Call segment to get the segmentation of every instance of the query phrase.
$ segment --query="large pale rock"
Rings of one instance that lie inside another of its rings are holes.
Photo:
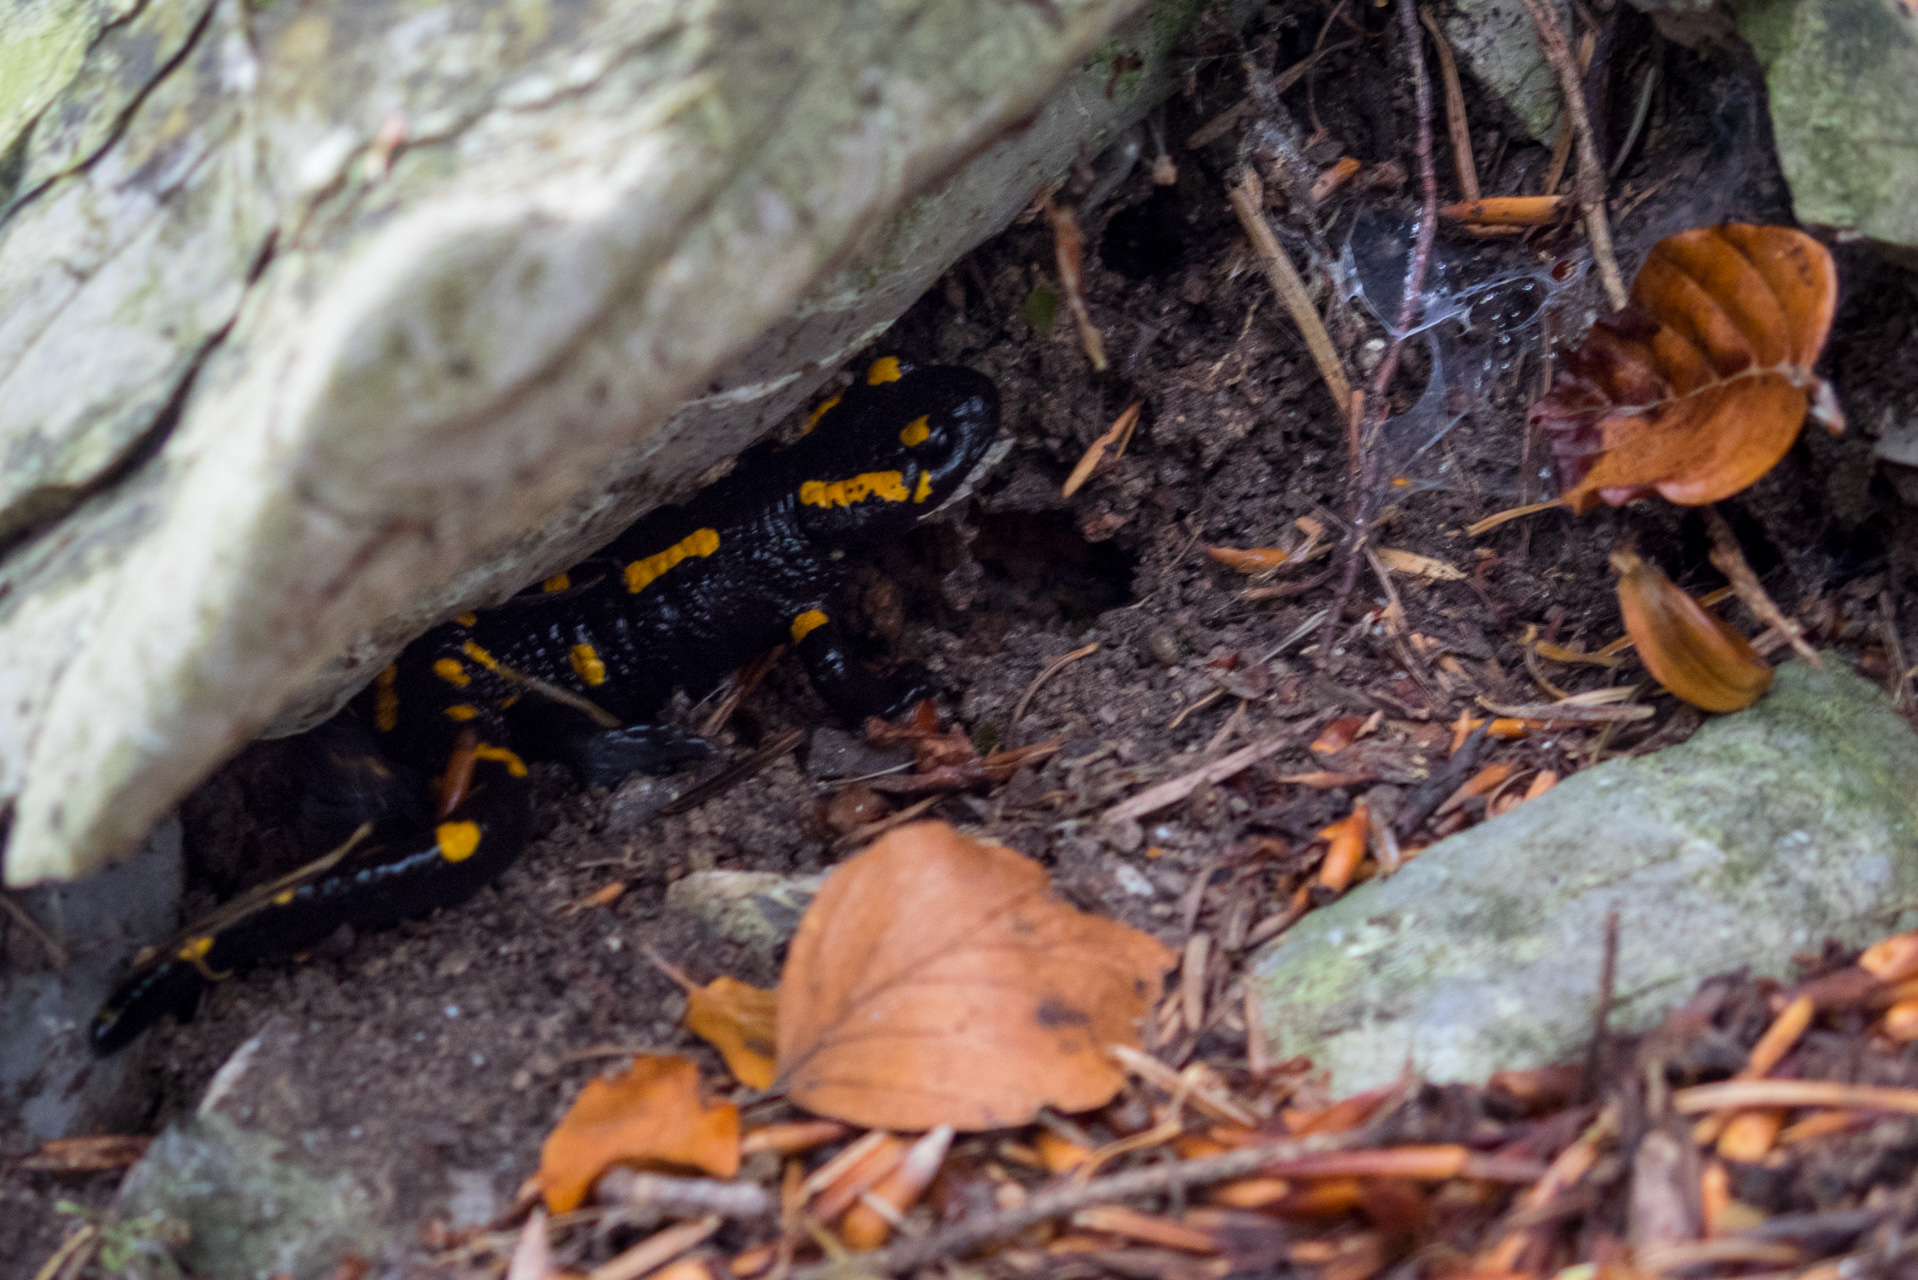
[[[1391,1082],[1407,1065],[1437,1081],[1480,1080],[1496,1069],[1529,1067],[1578,1058],[1589,1036],[1607,911],[1620,912],[1614,1028],[1646,1029],[1691,993],[1702,977],[1747,966],[1758,975],[1789,976],[1793,955],[1816,951],[1828,937],[1860,945],[1896,927],[1918,901],[1918,737],[1876,688],[1842,670],[1781,666],[1773,691],[1752,710],[1715,720],[1680,747],[1579,772],[1538,800],[1432,847],[1390,880],[1369,883],[1305,920],[1255,962],[1254,975],[1271,1056],[1309,1055],[1342,1093]]]
[[[1918,12],[1897,0],[1740,0],[1735,6],[1739,34],[1753,47],[1763,65],[1779,159],[1791,189],[1794,213],[1800,222],[1879,242],[1909,265],[1918,265],[1918,58]]]
[[[317,719],[409,637],[458,608],[493,600],[571,560],[760,436],[965,250],[1007,223],[1040,183],[1123,127],[1172,82],[1167,45],[1200,6],[1137,0],[705,0],[538,0],[470,7],[437,0],[326,0],[261,6],[242,0],[15,0],[0,28],[0,806],[14,806],[5,866],[9,884],[75,875],[136,844],[180,795],[253,734]]]

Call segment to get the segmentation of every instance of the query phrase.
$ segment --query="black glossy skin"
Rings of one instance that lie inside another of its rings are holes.
[[[339,717],[303,738],[310,822],[338,842],[366,823],[356,845],[333,865],[255,891],[137,958],[95,1018],[90,1037],[97,1052],[112,1052],[168,1011],[190,1011],[205,986],[264,958],[310,949],[343,923],[373,927],[465,900],[508,867],[526,843],[530,803],[524,758],[564,759],[585,780],[610,786],[632,772],[660,772],[711,753],[702,741],[648,722],[677,688],[700,697],[733,670],[781,643],[794,643],[821,698],[848,720],[898,713],[923,693],[915,679],[878,680],[851,659],[835,616],[845,573],[833,552],[861,550],[899,536],[958,489],[997,434],[999,400],[990,381],[974,371],[882,357],[868,364],[851,388],[813,413],[813,428],[791,446],[764,445],[743,455],[732,472],[685,504],[648,515],[590,559],[489,611],[459,616],[422,636]],[[417,777],[455,772],[454,759],[470,764],[470,778],[448,803]],[[579,705],[583,699],[619,723],[610,729]]]

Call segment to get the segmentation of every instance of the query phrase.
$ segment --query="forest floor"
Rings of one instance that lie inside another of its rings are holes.
[[[1161,1054],[1304,1114],[1330,1104],[1303,1066],[1250,1060],[1240,964],[1273,932],[1325,852],[1319,833],[1361,800],[1388,816],[1448,761],[1460,715],[1643,679],[1637,668],[1552,662],[1536,643],[1592,654],[1623,634],[1607,555],[1626,539],[1697,595],[1722,586],[1699,515],[1649,502],[1581,518],[1549,510],[1473,536],[1472,523],[1550,492],[1548,453],[1525,426],[1557,351],[1606,309],[1576,224],[1484,240],[1441,229],[1426,308],[1457,313],[1408,345],[1382,447],[1395,482],[1373,542],[1440,567],[1361,576],[1328,655],[1317,647],[1354,491],[1345,407],[1335,403],[1226,199],[1230,171],[1248,158],[1267,172],[1268,211],[1350,368],[1377,364],[1381,313],[1394,306],[1418,204],[1412,96],[1390,8],[1339,6],[1200,40],[1187,86],[1141,130],[1142,159],[1109,191],[1092,161],[1060,193],[1085,236],[1083,296],[1111,363],[1094,373],[1062,294],[1052,226],[1036,212],[965,259],[887,335],[889,350],[982,368],[999,382],[1013,451],[970,500],[859,566],[853,609],[874,653],[929,669],[942,719],[987,751],[1055,742],[1058,751],[1000,784],[940,796],[921,812],[1036,858],[1072,904],[1152,933],[1181,954],[1197,931],[1214,939],[1203,1026],[1164,1039]],[[500,1218],[538,1162],[542,1141],[586,1081],[635,1050],[686,1054],[723,1077],[718,1055],[681,1025],[686,996],[653,955],[702,983],[722,974],[771,988],[779,954],[725,939],[665,903],[665,888],[694,870],[822,873],[850,851],[848,838],[908,803],[842,777],[866,751],[783,661],[743,701],[717,737],[725,765],[798,728],[802,744],[686,813],[651,815],[648,784],[596,792],[540,766],[536,839],[520,862],[471,904],[385,932],[338,938],[302,964],[266,967],[217,989],[192,1023],[159,1027],[144,1047],[157,1087],[150,1132],[191,1110],[218,1066],[274,1016],[291,1021],[333,1122],[418,1147]],[[1509,1217],[1524,1189],[1497,1185],[1367,1201],[1220,1254],[1238,1270],[1295,1268],[1355,1280],[1414,1257],[1433,1274],[1460,1270],[1503,1238],[1512,1273],[1595,1256],[1627,1231],[1632,1186],[1699,1184],[1693,1147],[1648,1173],[1645,1059],[1615,1043],[1603,1080],[1542,1073],[1488,1088],[1410,1088],[1346,1118],[1379,1124],[1381,1143],[1489,1142],[1550,1162],[1607,1112],[1640,1152],[1522,1221]],[[1839,440],[1809,429],[1774,472],[1722,508],[1771,595],[1871,679],[1892,678],[1879,601],[1911,602],[1918,526],[1873,465],[1867,426],[1918,402],[1918,282],[1860,250],[1838,248],[1841,305],[1825,365],[1855,429]],[[1754,67],[1661,45],[1665,67],[1646,127],[1611,184],[1615,237],[1627,275],[1661,235],[1725,220],[1790,223]],[[1826,1214],[1822,1229],[1681,1259],[1692,1275],[1775,1274],[1849,1250],[1913,1208],[1918,1120],[1856,1117],[1839,1132],[1731,1170],[1730,1198],[1771,1215]],[[231,764],[186,806],[195,907],[255,880],[287,837],[291,784],[269,743]],[[1418,826],[1407,853],[1518,801],[1534,780],[1682,741],[1701,714],[1648,685],[1649,720],[1543,731],[1487,746],[1478,763],[1511,766],[1507,787]],[[1776,986],[1714,977],[1660,1044],[1673,1079],[1723,1077],[1773,1020]],[[30,1277],[68,1230],[52,1202],[104,1203],[117,1177],[7,1174],[0,1275]],[[1918,1059],[1839,1003],[1807,1042],[1796,1075],[1918,1086]],[[1349,155],[1358,173],[1307,215],[1287,204],[1244,77],[1313,65],[1282,92],[1308,183]],[[1480,183],[1487,193],[1537,193],[1551,158],[1467,80],[1463,87]],[[1285,731],[1296,741],[1127,831],[1097,822],[1114,801]],[[998,1260],[1011,1272],[1185,1276],[1215,1257],[1133,1247],[1066,1260],[1027,1246]],[[1594,109],[1621,136],[1653,44],[1641,17],[1618,5],[1607,44],[1616,91]],[[456,1271],[501,1274],[505,1261],[451,1220],[423,1223],[421,1258],[457,1257]],[[1213,558],[1208,547],[1305,549],[1314,532],[1329,551],[1252,577]],[[1137,430],[1069,499],[1061,488],[1090,447],[1136,402]],[[1048,1175],[1004,1159],[992,1135],[960,1141],[954,1161],[1037,1187]],[[1121,1133],[1161,1099],[1140,1081],[1088,1126]],[[1341,753],[1313,751],[1319,733],[1356,716],[1366,735]],[[578,1270],[632,1242],[613,1232],[576,1242]],[[1456,198],[1440,114],[1440,189]],[[1818,956],[1806,976],[1841,969],[1846,956]],[[1236,108],[1210,144],[1187,141]]]

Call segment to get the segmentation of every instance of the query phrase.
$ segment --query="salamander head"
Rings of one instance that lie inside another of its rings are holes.
[[[953,495],[983,457],[999,428],[999,402],[996,388],[985,375],[959,366],[919,366],[897,356],[882,356],[870,362],[852,387],[817,410],[807,435],[788,452],[799,478],[798,509],[802,524],[813,540],[830,544],[853,544],[902,533]]]

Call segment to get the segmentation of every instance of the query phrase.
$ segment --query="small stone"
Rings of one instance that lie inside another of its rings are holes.
[[[683,877],[670,886],[665,897],[668,907],[696,918],[715,934],[770,959],[794,934],[802,915],[825,878],[821,876],[791,876],[765,872],[703,871]]]
[[[815,780],[866,776],[912,762],[911,751],[901,748],[874,748],[858,737],[841,729],[822,727],[814,731],[809,743],[806,761],[806,774]]]

